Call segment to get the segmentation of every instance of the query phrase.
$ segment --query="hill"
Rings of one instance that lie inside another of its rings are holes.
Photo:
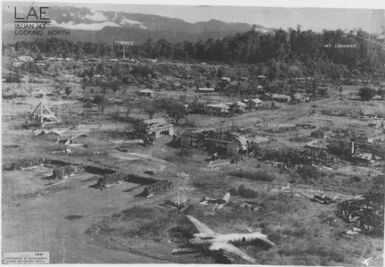
[[[70,30],[69,40],[76,42],[78,41],[104,43],[110,43],[116,40],[131,40],[141,44],[150,38],[157,39],[164,38],[168,40],[176,42],[183,41],[196,41],[199,39],[218,38],[222,38],[228,35],[249,30],[251,25],[244,23],[228,23],[217,20],[213,20],[191,23],[178,19],[154,15],[107,11],[97,11],[87,8],[65,7],[54,6],[49,8],[49,16],[51,20],[51,24],[46,28],[51,29],[61,29]],[[13,10],[3,9],[3,39],[8,43],[13,43],[19,41],[30,41],[42,36],[16,36],[14,33],[13,15]],[[256,30],[267,31],[269,30],[261,26],[254,26]]]

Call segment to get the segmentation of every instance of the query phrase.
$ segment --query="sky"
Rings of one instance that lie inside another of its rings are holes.
[[[302,25],[303,29],[311,29],[317,31],[324,29],[351,29],[359,27],[371,33],[377,33],[381,32],[381,26],[385,28],[385,10],[355,9],[308,8],[265,7],[207,6],[179,6],[157,5],[141,5],[101,4],[89,5],[86,6],[96,10],[123,11],[129,13],[137,13],[152,14],[182,19],[188,22],[206,21],[212,19],[216,19],[227,22],[245,22],[251,24],[256,24],[273,28],[283,28],[294,27],[298,24]],[[79,6],[85,6],[80,3]]]
[[[385,29],[385,9],[375,9],[337,8],[301,8],[279,7],[221,6],[200,6],[154,5],[122,4],[83,3],[68,3],[52,2],[48,5],[83,7],[87,7],[93,10],[102,11],[117,11],[131,13],[138,13],[159,15],[174,18],[178,18],[191,23],[215,19],[227,22],[242,22],[261,25],[270,28],[281,28],[286,29],[290,27],[295,28],[297,24],[301,25],[304,30],[310,29],[316,31],[320,31],[324,29],[337,29],[350,30],[356,28],[360,28],[371,33],[382,33]]]

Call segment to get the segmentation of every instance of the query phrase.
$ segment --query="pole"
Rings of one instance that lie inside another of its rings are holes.
[[[123,45],[123,58],[125,58],[125,45]]]
[[[43,92],[43,101],[40,107],[40,121],[42,125],[43,122],[43,117],[45,102],[45,95]]]

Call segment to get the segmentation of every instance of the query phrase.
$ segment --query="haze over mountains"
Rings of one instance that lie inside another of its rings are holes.
[[[216,38],[221,38],[227,35],[239,32],[243,32],[249,30],[253,25],[245,23],[228,23],[213,19],[205,22],[190,23],[183,20],[155,15],[130,13],[110,11],[96,11],[88,8],[64,7],[54,6],[49,8],[49,16],[52,23],[47,27],[50,29],[63,29],[70,30],[70,36],[66,37],[73,41],[110,42],[117,40],[131,40],[141,44],[150,38],[155,40],[161,38],[166,38],[173,41],[195,41],[199,39]],[[23,40],[29,40],[37,37],[15,36],[14,31],[14,14],[8,9],[3,9],[3,41],[7,43]],[[265,32],[270,30],[260,26],[255,26],[255,29]]]
[[[154,40],[165,38],[171,41],[196,41],[201,38],[203,40],[210,38],[221,38],[237,32],[244,32],[250,29],[253,24],[257,24],[256,30],[264,32],[280,28],[286,29],[290,27],[295,28],[298,23],[305,30],[321,31],[323,29],[342,29],[348,31],[358,27],[371,33],[383,34],[385,29],[385,10],[299,8],[239,7],[195,7],[127,5],[90,5],[86,8],[79,3],[72,6],[50,5],[48,14],[52,22],[49,28],[70,30],[70,36],[59,36],[75,41],[105,42],[109,43],[118,40],[132,40],[140,44],[150,38]],[[15,36],[14,7],[27,10],[31,3],[22,3],[3,2],[3,41],[7,43],[38,38],[46,36]],[[198,19],[192,20],[193,14]],[[40,5],[33,4],[34,8]]]

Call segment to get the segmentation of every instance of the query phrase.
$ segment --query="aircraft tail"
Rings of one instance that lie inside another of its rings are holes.
[[[193,249],[189,248],[177,248],[172,250],[172,254],[176,255],[177,254],[184,254],[197,253],[197,251]]]
[[[230,194],[231,193],[227,192],[222,199],[225,203],[229,203],[228,202],[230,198]]]

